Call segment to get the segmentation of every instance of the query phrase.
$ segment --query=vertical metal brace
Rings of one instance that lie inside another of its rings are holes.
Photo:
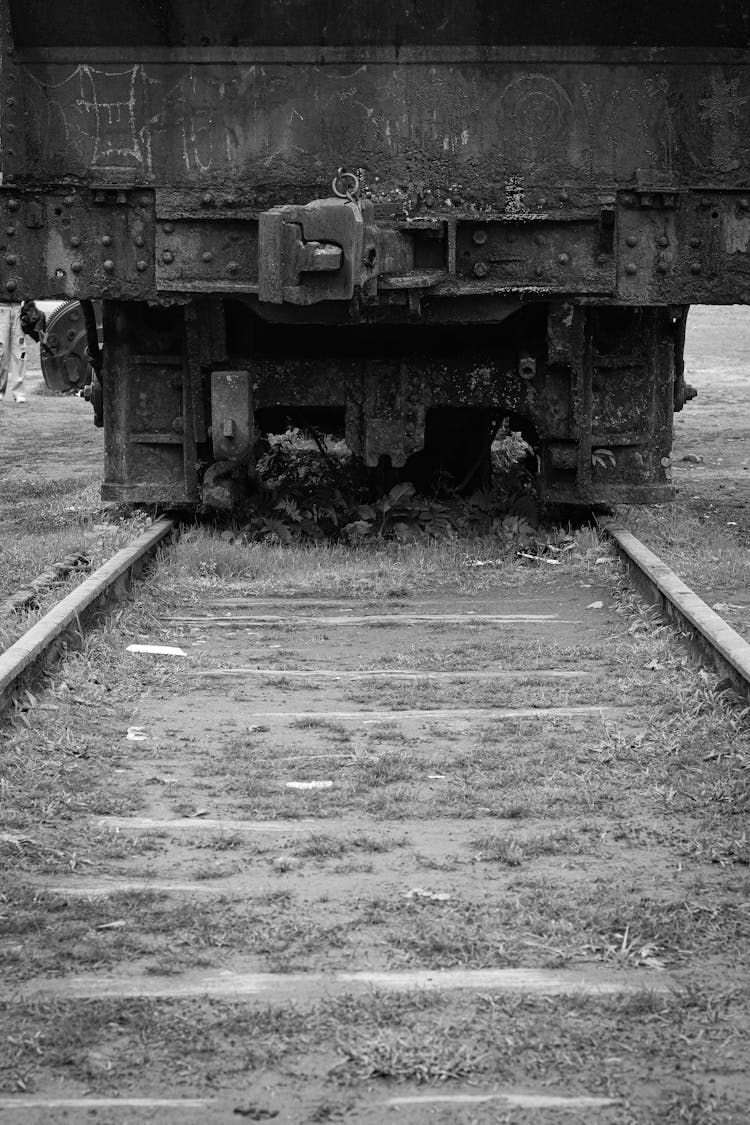
[[[211,376],[211,426],[213,454],[216,461],[251,462],[255,439],[253,385],[251,373],[247,370],[237,371],[214,371]]]
[[[592,422],[593,400],[593,365],[590,312],[585,308],[575,307],[571,336],[571,368],[573,407],[573,415],[576,425],[578,448],[577,478],[578,492],[584,502],[592,494]]]

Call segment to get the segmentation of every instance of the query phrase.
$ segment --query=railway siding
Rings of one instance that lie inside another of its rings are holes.
[[[8,971],[2,995],[7,1044],[2,1108],[26,1120],[72,1121],[83,1097],[116,1120],[233,1120],[236,1109],[292,1122],[335,1120],[495,1120],[500,1106],[523,1121],[547,1121],[564,1109],[597,1124],[679,1119],[693,1105],[719,1123],[739,1122],[747,1096],[747,850],[736,815],[744,798],[736,755],[746,743],[742,716],[628,587],[593,535],[580,535],[570,561],[550,569],[474,568],[446,550],[247,552],[254,576],[231,580],[231,545],[190,533],[172,549],[129,607],[63,664],[58,681],[7,729],[8,830],[0,842],[7,864],[2,944]],[[127,651],[133,643],[179,647],[185,656]]]

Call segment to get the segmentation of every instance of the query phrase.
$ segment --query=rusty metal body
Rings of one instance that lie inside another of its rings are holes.
[[[266,6],[204,0],[98,4],[83,0],[59,13],[47,0],[3,0],[0,292],[10,301],[23,297],[104,298],[106,497],[197,504],[206,470],[222,460],[245,464],[253,427],[283,409],[319,411],[341,423],[351,447],[371,464],[404,465],[435,438],[435,411],[462,410],[465,417],[509,414],[525,423],[539,450],[543,495],[570,504],[667,497],[672,410],[685,399],[681,354],[687,305],[750,302],[750,17],[745,0],[721,0],[706,17],[704,4],[668,0],[655,11],[592,0],[489,3],[484,0],[332,5],[285,0]],[[234,371],[248,375],[213,382],[212,375]]]

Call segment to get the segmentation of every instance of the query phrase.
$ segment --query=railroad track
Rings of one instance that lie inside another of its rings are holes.
[[[2,992],[10,1057],[0,1109],[12,1121],[77,1121],[95,1110],[107,1121],[462,1122],[575,1120],[609,1125],[651,1121],[740,1122],[750,1091],[745,1068],[748,912],[732,859],[744,863],[740,832],[730,820],[722,837],[707,785],[731,800],[726,765],[738,727],[731,711],[674,652],[674,636],[631,603],[607,568],[581,563],[512,580],[507,575],[416,586],[377,575],[279,573],[281,553],[269,552],[268,575],[196,593],[165,564],[147,607],[120,630],[120,651],[80,713],[52,693],[55,715],[31,711],[19,739],[46,740],[63,719],[68,746],[83,745],[94,772],[67,816],[2,837],[16,862],[5,928],[10,971]],[[736,683],[745,682],[747,646],[693,608],[710,639],[713,629]],[[655,564],[615,528],[617,547],[640,556],[644,574]],[[662,572],[659,597],[686,598]]]

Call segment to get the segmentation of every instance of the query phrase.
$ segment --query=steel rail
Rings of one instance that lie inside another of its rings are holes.
[[[628,565],[638,585],[683,631],[687,632],[702,651],[711,658],[719,670],[726,674],[740,694],[750,699],[750,644],[713,610],[662,561],[628,530],[608,520],[600,520],[600,527],[613,541]]]
[[[177,522],[171,518],[165,517],[156,521],[151,527],[94,572],[26,632],[0,656],[0,712],[6,709],[23,684],[39,672],[71,629],[80,630],[82,619],[110,599],[121,596],[145,563],[176,530]]]

